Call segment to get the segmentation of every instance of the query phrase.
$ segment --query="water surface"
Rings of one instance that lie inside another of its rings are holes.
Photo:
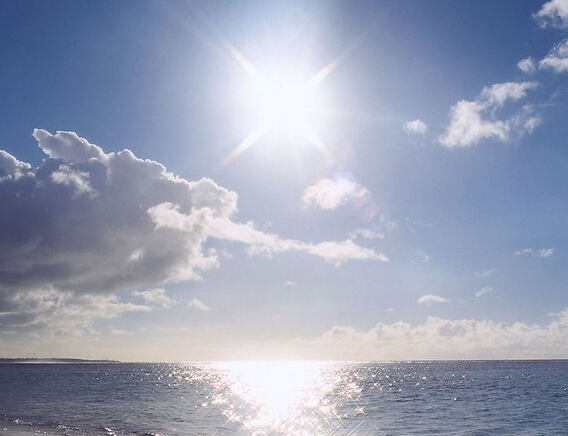
[[[295,436],[343,435],[568,435],[568,361],[410,362],[364,363],[262,362],[183,364],[1,364],[0,370],[0,428],[13,428],[71,436],[165,435],[170,436],[253,435]]]

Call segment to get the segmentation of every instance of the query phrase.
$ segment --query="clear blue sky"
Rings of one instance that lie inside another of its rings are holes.
[[[568,357],[568,0],[534,1],[234,2],[119,1],[113,2],[25,1],[0,3],[0,223],[0,347],[4,356],[69,356],[131,360],[186,360],[279,358],[346,359]]]

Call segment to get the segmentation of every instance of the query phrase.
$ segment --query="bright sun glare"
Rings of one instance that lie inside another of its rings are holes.
[[[261,131],[265,134],[273,136],[280,140],[306,140],[312,134],[311,130],[316,122],[316,87],[309,81],[296,75],[282,72],[275,74],[259,74],[253,80],[252,100],[254,109]]]
[[[335,59],[325,65],[311,77],[302,76],[285,69],[274,69],[274,71],[260,70],[247,60],[245,56],[227,41],[223,41],[223,46],[244,71],[248,79],[246,85],[236,87],[239,101],[247,112],[252,111],[254,128],[221,162],[222,167],[232,161],[264,137],[268,136],[277,143],[291,145],[306,143],[310,143],[323,154],[329,158],[329,152],[319,137],[317,131],[321,121],[324,104],[321,93],[321,84],[340,62],[357,44],[357,40],[349,46]]]

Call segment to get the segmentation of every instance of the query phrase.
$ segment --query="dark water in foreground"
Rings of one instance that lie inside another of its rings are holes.
[[[338,363],[330,364],[308,363],[144,364],[0,364],[0,429],[19,429],[73,436],[92,435],[133,435],[148,436],[158,434],[170,436],[219,435],[291,435],[297,436],[342,435],[568,435],[568,361],[526,362],[450,362]]]

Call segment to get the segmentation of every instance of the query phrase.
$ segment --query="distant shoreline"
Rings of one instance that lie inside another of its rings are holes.
[[[227,363],[279,362],[298,363],[304,362],[331,363],[353,363],[357,364],[390,363],[435,363],[439,362],[450,363],[468,362],[469,363],[495,363],[518,362],[534,363],[543,362],[567,362],[568,358],[547,358],[491,359],[419,359],[383,360],[341,361],[295,360],[291,361],[285,360],[280,361],[272,360],[222,360],[200,361],[123,361],[107,359],[54,358],[0,358],[0,364],[156,364],[160,363],[175,364],[204,364]]]
[[[114,360],[93,360],[89,359],[67,358],[0,358],[0,364],[5,363],[38,364],[60,364],[65,363],[69,364],[80,363],[121,363],[120,361]]]

